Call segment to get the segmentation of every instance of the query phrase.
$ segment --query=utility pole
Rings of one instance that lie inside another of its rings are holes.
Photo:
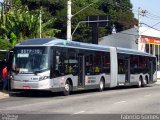
[[[67,40],[71,41],[72,39],[71,26],[71,21],[72,17],[78,14],[84,10],[97,2],[99,1],[97,0],[94,2],[83,8],[79,11],[73,15],[72,15],[71,11],[71,7],[72,3],[71,0],[68,0],[67,3]]]
[[[40,19],[39,18],[40,25],[40,39],[42,36],[42,11],[40,7],[40,17],[39,15]]]
[[[142,51],[141,50],[141,44],[140,31],[140,20],[141,8],[139,6],[138,11],[138,50]]]
[[[141,41],[141,35],[140,31],[141,23],[141,16],[145,16],[145,15],[147,11],[146,10],[142,10],[139,6],[138,11],[138,50],[141,51],[145,49],[143,48],[144,46],[142,42]]]
[[[68,0],[67,5],[67,40],[70,41],[71,39],[71,20],[72,16],[71,11],[71,3],[72,5],[71,0]]]

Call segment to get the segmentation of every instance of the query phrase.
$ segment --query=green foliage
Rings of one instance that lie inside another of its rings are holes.
[[[2,39],[0,39],[0,50],[8,50],[12,47],[11,46],[10,44],[9,41]]]
[[[42,37],[46,37],[45,38],[51,37],[51,38],[55,37],[55,34],[59,32],[60,32],[60,30],[52,28],[52,24],[54,23],[56,19],[54,18],[52,18],[46,22],[42,24]]]
[[[24,38],[32,36],[38,34],[36,27],[37,27],[37,16],[32,16],[27,9],[27,7],[22,8],[24,9],[18,9],[14,8],[8,11],[6,15],[5,13],[4,19],[5,17],[5,22],[1,25],[3,25],[0,29],[1,32],[3,29],[3,34],[5,34],[5,38],[6,36],[9,40],[11,36],[11,34],[13,34],[14,33],[17,38],[17,42],[18,42],[24,39]],[[4,25],[4,29],[3,27]]]
[[[134,19],[133,13],[129,10],[132,8],[132,3],[131,5],[130,0],[100,0],[76,0],[72,1],[72,13],[73,15],[85,7],[90,6],[88,7],[79,13],[72,17],[72,31],[74,30],[77,25],[80,21],[85,21],[87,16],[96,15],[109,15],[112,22],[110,22],[110,26],[102,28],[99,29],[99,37],[101,37],[110,33],[112,28],[112,24],[114,23],[118,32],[132,27],[138,22]],[[32,10],[36,8],[32,6],[43,6],[44,9],[51,14],[52,17],[57,18],[55,22],[54,23],[53,27],[57,29],[59,29],[62,31],[58,34],[56,34],[56,37],[62,38],[66,39],[66,32],[67,24],[66,26],[67,20],[67,0],[22,0],[24,4],[29,6],[30,10]],[[85,24],[80,24],[73,37],[74,40],[86,42],[90,42],[91,40],[91,29]]]
[[[101,3],[101,2],[99,3],[100,5],[99,9],[103,10],[107,15],[109,15],[112,22],[113,23],[117,26],[116,27],[117,31],[120,31],[131,28],[132,27],[136,24],[137,24],[137,20],[134,19],[134,15],[131,10],[132,8],[132,3],[131,5],[130,0],[107,0],[109,1],[105,1]]]
[[[20,0],[12,0],[13,5],[17,7],[21,7],[22,5],[22,1]]]
[[[7,13],[3,15],[1,14],[2,19],[0,19],[0,37],[4,39],[9,39],[10,42],[12,47],[16,44],[16,43],[29,38],[39,38],[40,34],[40,10],[32,11],[29,10],[27,6],[20,6],[21,2],[16,1],[15,3],[18,4],[19,7],[15,7],[5,12]],[[54,23],[56,19],[54,18],[47,19],[46,16],[44,20],[42,20],[42,37],[55,37],[55,34],[59,32],[61,30],[55,29],[53,27],[53,23]],[[42,14],[44,14],[43,11]]]
[[[17,41],[18,42],[25,39],[39,37],[39,14],[40,8],[43,12],[42,13],[42,37],[56,37],[66,39],[67,19],[67,0],[12,0],[13,3],[15,7],[13,9],[9,10],[7,14],[0,21],[0,32],[2,37],[6,39],[10,39],[12,42],[14,37],[15,38],[13,34],[15,34]],[[114,23],[118,32],[133,27],[137,22],[131,10],[132,9],[132,5],[129,0],[72,0],[72,15],[74,15],[72,18],[72,31],[76,28],[77,24],[81,21],[85,21],[87,17],[87,16],[96,15],[106,15],[110,16],[110,19],[109,26],[103,28],[99,28],[99,37],[105,36],[111,33],[112,25]],[[91,28],[88,27],[86,23],[80,24],[73,37],[73,39],[77,41],[89,42],[91,41],[92,31],[91,33]],[[86,8],[82,11],[80,11],[84,8]],[[16,44],[11,42],[11,43],[13,44],[11,45]]]
[[[16,35],[12,32],[11,31],[10,38],[10,43],[12,47],[12,49],[17,42],[17,38]]]

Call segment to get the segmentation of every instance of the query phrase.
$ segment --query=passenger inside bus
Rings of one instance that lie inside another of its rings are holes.
[[[26,68],[29,70],[27,71],[32,71],[33,59],[34,58],[30,58],[27,63],[26,66]]]
[[[73,72],[73,69],[71,65],[66,65],[65,68],[65,73],[69,73],[69,74]]]
[[[100,71],[100,67],[96,66],[95,69],[95,73],[99,73]]]
[[[47,68],[47,64],[46,59],[44,56],[42,56],[40,66],[40,70],[43,70]]]

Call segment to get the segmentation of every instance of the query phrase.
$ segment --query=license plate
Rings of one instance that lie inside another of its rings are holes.
[[[28,86],[23,86],[23,89],[27,90],[31,88]]]

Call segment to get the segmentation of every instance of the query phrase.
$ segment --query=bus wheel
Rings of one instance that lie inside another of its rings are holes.
[[[103,91],[105,86],[104,79],[102,77],[99,84],[99,91]]]
[[[139,88],[142,87],[142,78],[140,77],[138,82],[138,86]]]
[[[146,87],[147,85],[147,77],[146,77],[143,82],[143,85],[141,86]]]
[[[70,93],[71,89],[71,85],[69,81],[67,80],[65,84],[63,95],[66,96],[68,96]]]

